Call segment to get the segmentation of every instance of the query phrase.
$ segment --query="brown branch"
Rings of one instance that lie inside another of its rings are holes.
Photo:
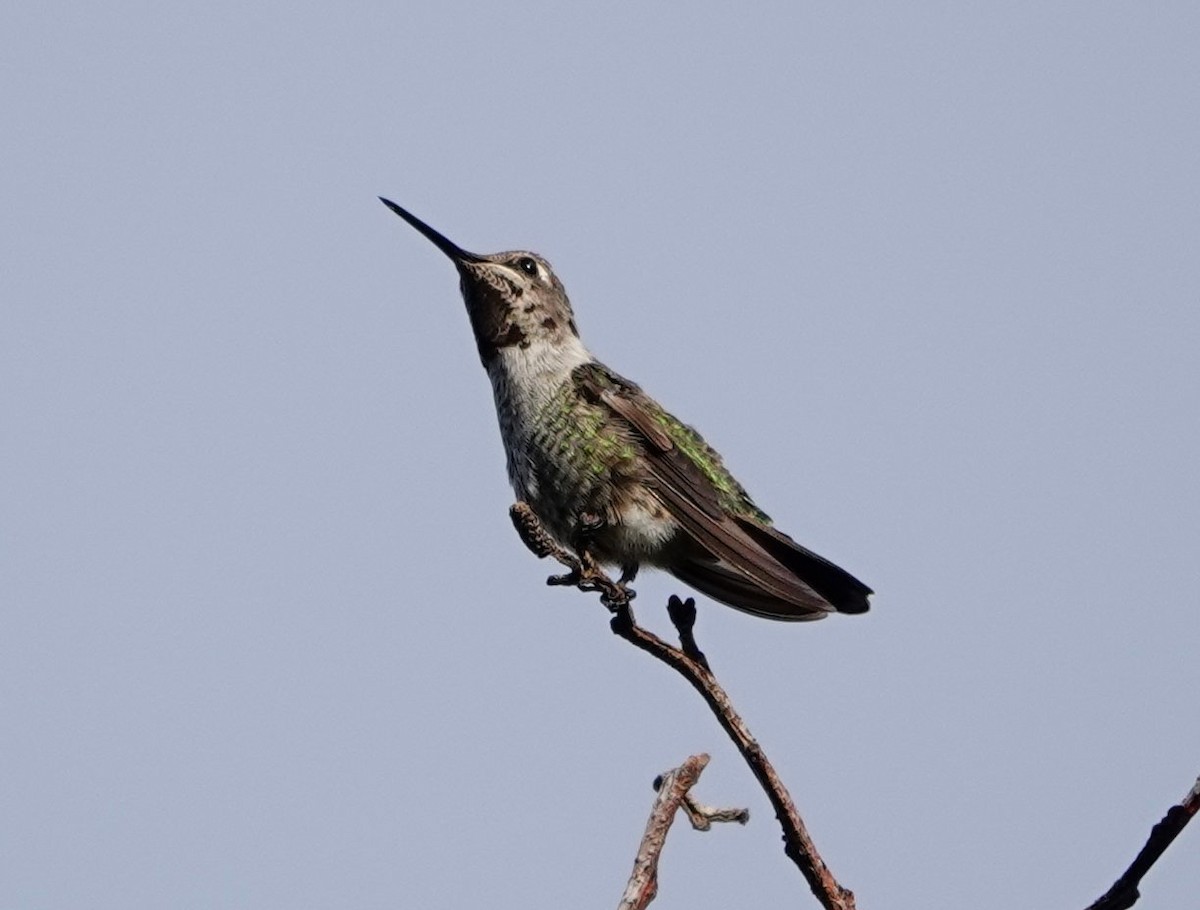
[[[711,671],[694,638],[695,605],[692,599],[684,601],[673,595],[668,604],[668,612],[680,636],[682,649],[677,649],[636,624],[630,605],[633,593],[592,567],[589,572],[577,557],[551,538],[527,504],[518,501],[510,510],[510,516],[518,533],[531,551],[540,558],[549,556],[570,569],[570,576],[548,578],[550,584],[572,584],[586,591],[600,591],[602,602],[615,614],[610,622],[613,632],[676,670],[699,692],[740,752],[767,795],[783,831],[784,853],[797,865],[817,899],[826,910],[855,910],[854,894],[839,884],[820,856],[785,786]]]
[[[682,807],[687,814],[693,829],[701,831],[709,831],[713,822],[735,822],[744,825],[749,821],[750,813],[748,808],[728,808],[724,809],[708,806],[697,802],[690,793],[685,795]]]
[[[707,753],[690,757],[681,765],[656,778],[654,786],[658,794],[651,811],[630,878],[617,910],[644,910],[657,895],[657,869],[668,831],[680,807],[685,808],[694,829],[709,830],[712,821],[737,821],[744,823],[748,816],[748,810],[719,810],[699,806],[689,794],[710,759]]]
[[[1145,844],[1129,867],[1103,896],[1089,906],[1087,910],[1127,910],[1135,904],[1140,896],[1139,883],[1200,808],[1200,777],[1196,782],[1180,804],[1171,807],[1161,821],[1154,826]]]
[[[598,591],[603,602],[614,615],[610,624],[613,632],[678,671],[702,696],[734,743],[768,796],[782,829],[785,853],[798,867],[825,910],[855,910],[854,894],[841,886],[821,859],[785,786],[716,680],[692,633],[696,615],[694,601],[670,596],[667,609],[680,637],[681,649],[677,649],[636,624],[630,605],[634,593],[578,558],[550,537],[527,504],[518,502],[509,512],[522,540],[539,558],[550,557],[571,569],[570,575],[548,578],[550,584],[571,585],[585,591]],[[1137,886],[1200,808],[1200,777],[1181,803],[1171,807],[1152,832],[1131,865],[1102,897],[1089,906],[1086,910],[1129,910],[1141,896]],[[686,808],[695,826],[694,808]]]
[[[662,661],[682,675],[701,694],[722,727],[733,741],[767,795],[783,831],[784,852],[799,868],[817,899],[826,910],[855,910],[854,894],[839,884],[820,856],[784,784],[706,664],[676,648],[636,624],[627,603],[618,608],[611,622],[614,633]],[[689,633],[695,617],[694,601],[671,596],[668,609],[682,636]]]

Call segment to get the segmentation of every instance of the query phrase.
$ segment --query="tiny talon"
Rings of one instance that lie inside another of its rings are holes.
[[[618,607],[629,604],[636,596],[636,591],[618,582],[614,584],[610,582],[605,586],[605,591],[601,598],[603,604],[611,610],[615,611]]]

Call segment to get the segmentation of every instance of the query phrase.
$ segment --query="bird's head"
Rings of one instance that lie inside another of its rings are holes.
[[[481,255],[466,251],[398,205],[381,197],[381,201],[439,248],[457,267],[461,280],[460,285],[482,361],[488,366],[506,347],[528,348],[535,344],[563,345],[578,337],[574,316],[564,288],[546,260],[535,253],[520,251]]]

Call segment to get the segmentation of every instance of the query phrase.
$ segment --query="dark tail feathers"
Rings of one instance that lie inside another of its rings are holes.
[[[773,557],[789,569],[840,613],[857,614],[867,612],[869,608],[868,597],[874,592],[869,587],[836,565],[798,544],[793,539],[772,527],[765,527],[748,520],[738,519],[740,526]]]

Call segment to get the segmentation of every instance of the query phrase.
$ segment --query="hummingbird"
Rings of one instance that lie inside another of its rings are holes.
[[[482,255],[468,252],[394,202],[380,196],[382,203],[423,235],[454,263],[482,364],[491,382],[512,488],[554,540],[577,555],[585,575],[607,565],[619,567],[621,588],[633,580],[642,565],[663,569],[701,593],[744,612],[774,620],[799,621],[820,619],[832,612],[854,614],[868,611],[870,587],[777,529],[697,431],[671,414],[639,387],[598,361],[582,342],[565,288],[544,257],[524,250]]]

